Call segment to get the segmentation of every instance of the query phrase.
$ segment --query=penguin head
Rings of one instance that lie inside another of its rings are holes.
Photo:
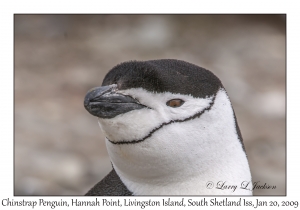
[[[86,109],[93,115],[98,117],[100,125],[108,140],[116,144],[138,143],[147,139],[156,131],[163,127],[176,122],[183,122],[196,117],[211,107],[215,96],[217,92],[222,86],[221,81],[212,73],[205,69],[186,62],[177,60],[166,59],[141,62],[135,61],[123,63],[113,68],[105,77],[101,87],[93,88],[87,93],[84,104]]]
[[[122,63],[110,70],[104,79],[101,87],[91,89],[87,94],[84,101],[84,106],[90,114],[98,117],[100,126],[106,137],[106,144],[112,162],[117,172],[122,173],[125,177],[129,174],[140,177],[148,177],[169,176],[180,171],[185,171],[185,175],[192,174],[197,170],[200,174],[207,169],[202,163],[206,161],[214,163],[216,159],[220,159],[228,147],[242,149],[241,145],[238,141],[234,114],[229,99],[221,82],[213,73],[205,69],[183,61],[168,59],[163,60],[135,61]],[[191,165],[187,170],[186,165]],[[234,139],[235,142],[227,139]]]

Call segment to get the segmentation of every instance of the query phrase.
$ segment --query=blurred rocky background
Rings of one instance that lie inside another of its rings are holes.
[[[254,195],[286,195],[286,118],[285,113],[286,57],[286,24],[285,15],[14,15],[15,83],[15,166],[14,189],[15,195],[82,195],[111,170],[110,162],[104,143],[104,137],[101,132],[96,118],[87,113],[83,106],[83,100],[86,93],[91,87],[100,86],[106,73],[118,63],[130,60],[143,60],[169,58],[184,60],[208,69],[215,73],[222,81],[232,101],[243,137],[253,177],[253,182],[258,181],[261,185],[265,183],[277,187],[272,190],[255,190]]]

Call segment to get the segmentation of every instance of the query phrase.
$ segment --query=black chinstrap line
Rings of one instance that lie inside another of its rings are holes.
[[[182,120],[172,120],[168,122],[163,123],[158,127],[155,128],[151,131],[150,131],[148,135],[143,138],[139,140],[123,141],[114,142],[110,140],[106,137],[110,143],[111,142],[113,144],[132,144],[141,142],[152,136],[153,133],[165,126],[173,123],[182,122],[188,121],[196,118],[201,116],[205,111],[209,111],[214,104],[216,95],[216,93],[213,97],[211,103],[210,101],[210,105],[201,111],[192,116],[189,117]]]

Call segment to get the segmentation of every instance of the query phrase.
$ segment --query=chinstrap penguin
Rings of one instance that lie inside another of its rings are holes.
[[[160,60],[140,61],[132,61],[119,64],[109,71],[103,81],[102,86],[91,89],[85,96],[84,105],[87,111],[98,118],[101,129],[106,137],[106,145],[111,161],[113,169],[108,175],[91,189],[86,195],[252,195],[251,174],[242,138],[230,100],[220,80],[211,72],[188,62],[171,59],[164,59]],[[231,186],[237,186],[234,190]]]

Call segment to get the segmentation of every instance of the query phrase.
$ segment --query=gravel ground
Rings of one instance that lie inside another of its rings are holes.
[[[15,15],[15,136],[15,176],[14,191],[15,195],[82,195],[112,169],[105,146],[104,138],[97,123],[97,119],[88,114],[83,105],[83,97],[90,88],[101,85],[104,76],[112,67],[121,62],[131,60],[145,60],[167,58],[184,60],[209,69],[221,79],[232,101],[243,137],[251,169],[253,180],[263,184],[275,185],[276,189],[255,190],[254,195],[286,195],[286,115],[285,111],[286,63],[286,21],[284,15]]]

